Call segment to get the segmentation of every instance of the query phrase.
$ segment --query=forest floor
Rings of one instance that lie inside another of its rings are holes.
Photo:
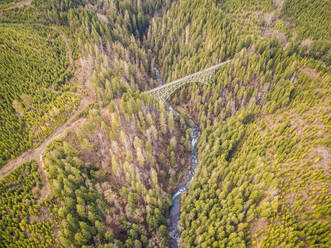
[[[22,0],[22,1],[14,3],[13,5],[6,9],[3,10],[9,10],[15,8],[20,8],[26,6],[31,6],[32,0]]]

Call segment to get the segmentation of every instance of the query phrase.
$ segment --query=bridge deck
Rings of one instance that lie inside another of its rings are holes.
[[[149,94],[164,88],[168,87],[177,83],[183,80],[188,79],[190,78],[206,72],[214,70],[230,62],[232,60],[228,60],[228,61],[223,62],[219,64],[215,65],[205,69],[192,74],[188,75],[184,77],[168,83],[152,89],[148,91],[145,92],[148,94]]]

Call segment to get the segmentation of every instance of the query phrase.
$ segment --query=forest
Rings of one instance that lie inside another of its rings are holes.
[[[67,71],[68,63],[66,53],[65,46],[59,34],[55,31],[45,27],[36,25],[8,24],[4,23],[0,24],[1,36],[0,64],[1,92],[0,104],[1,108],[0,119],[0,134],[1,138],[0,145],[0,167],[4,165],[6,161],[17,156],[29,148],[38,144],[45,138],[50,135],[55,128],[66,121],[67,117],[79,104],[79,97],[70,93],[57,91],[69,76]]]
[[[331,41],[330,19],[331,3],[326,0],[216,0],[49,0],[5,0],[0,3],[0,176],[0,247],[172,247],[169,211],[173,203],[172,196],[187,178],[191,165],[192,139],[191,134],[194,123],[199,127],[201,134],[197,144],[198,162],[193,181],[180,198],[177,247],[331,247],[330,147]],[[144,92],[159,86],[160,80],[155,71],[159,70],[164,84],[227,60],[231,61],[217,70],[211,84],[191,83],[179,89],[166,103]],[[169,105],[178,111],[179,115],[170,110]]]
[[[38,169],[38,165],[34,160],[23,164],[17,169],[12,172],[1,180],[0,185],[1,202],[0,207],[1,215],[0,224],[1,236],[0,243],[1,247],[50,247],[58,244],[57,243],[53,233],[54,227],[48,216],[48,207],[52,205],[52,203],[46,201],[39,204],[37,202],[39,188],[41,188],[41,181]]]
[[[166,246],[168,233],[166,225],[167,211],[171,202],[169,194],[182,176],[179,168],[184,165],[190,145],[185,138],[177,141],[176,136],[186,137],[185,130],[188,124],[182,119],[177,119],[170,113],[166,112],[164,106],[151,105],[151,99],[146,99],[133,95],[125,95],[120,102],[111,102],[101,114],[100,109],[91,109],[86,115],[86,120],[80,130],[70,132],[65,139],[50,146],[44,157],[46,168],[54,197],[60,202],[64,200],[63,205],[59,206],[56,213],[61,221],[60,228],[61,232],[60,236],[61,242],[65,246],[75,245],[98,244],[110,244],[128,247],[156,246],[161,245]],[[124,125],[131,131],[124,132],[119,130]],[[110,148],[100,153],[95,153],[103,147]],[[168,151],[160,155],[156,152],[161,150]],[[180,150],[182,155],[173,153]],[[180,136],[177,132],[184,132]],[[171,176],[173,180],[166,180]],[[170,140],[165,137],[172,136]]]

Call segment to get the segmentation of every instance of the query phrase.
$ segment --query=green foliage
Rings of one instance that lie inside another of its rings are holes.
[[[54,227],[51,222],[47,220],[48,216],[44,216],[44,220],[39,220],[41,213],[41,209],[43,209],[43,215],[47,214],[47,207],[36,204],[36,198],[33,192],[35,188],[39,188],[37,185],[41,182],[38,170],[38,164],[34,161],[30,162],[26,162],[9,174],[4,177],[0,182],[0,212],[1,216],[0,221],[0,247],[53,247],[59,245],[53,235]]]
[[[33,25],[5,24],[0,24],[0,28],[2,33],[1,39],[0,58],[1,97],[0,104],[1,108],[0,129],[0,167],[9,159],[18,155],[32,146],[38,144],[51,133],[53,129],[57,127],[67,119],[67,114],[76,108],[79,102],[79,97],[68,93],[58,94],[51,91],[49,87],[63,84],[68,77],[65,71],[68,64],[64,43],[58,33],[54,31],[44,27]]]
[[[102,197],[95,189],[92,185],[85,183],[91,179],[88,173],[82,171],[88,171],[93,168],[87,167],[77,156],[77,152],[69,143],[55,142],[48,148],[45,158],[45,167],[49,175],[48,179],[55,197],[61,202],[58,206],[58,211],[54,210],[54,215],[59,217],[60,237],[61,243],[66,246],[71,245],[87,245],[93,243],[96,239],[101,243],[105,239],[110,239],[105,236],[107,229],[103,222],[106,213],[109,213],[109,208],[104,202]]]
[[[293,19],[297,26],[296,29],[300,37],[306,38],[321,39],[330,39],[331,35],[331,27],[330,29],[331,18],[330,14],[331,8],[329,0],[285,0],[282,10],[285,15],[290,18]]]
[[[8,9],[2,12],[3,17],[0,20],[1,23],[14,23],[19,24],[28,23],[32,23],[41,24],[39,23],[45,24],[49,23],[49,20],[47,20],[47,12],[40,11],[36,11],[33,7],[25,6],[26,7]]]
[[[171,169],[170,157],[164,159],[161,164],[153,149],[160,150],[162,145],[167,144],[165,138],[170,132],[180,136],[180,123],[186,123],[173,116],[169,117],[169,112],[164,112],[164,106],[143,95],[135,93],[130,94],[126,93],[121,100],[110,103],[117,111],[110,114],[110,120],[107,112],[100,113],[92,108],[87,115],[89,120],[82,128],[71,135],[71,142],[76,148],[66,141],[57,141],[50,145],[45,157],[45,166],[49,176],[49,181],[56,199],[63,199],[54,213],[58,218],[60,230],[60,241],[65,246],[70,244],[83,245],[91,244],[97,240],[102,243],[106,241],[116,243],[118,238],[125,243],[125,247],[134,247],[156,246],[160,244],[167,245],[167,235],[166,222],[169,206],[169,197],[166,180]],[[99,162],[94,166],[82,162],[79,157],[84,154],[92,158],[95,149],[100,149],[100,140],[110,142],[109,146],[112,158],[111,165],[103,170],[98,170]],[[159,126],[151,120],[145,124],[146,114],[158,117],[160,111],[164,116],[165,120],[170,119],[174,126],[163,134],[158,134]],[[108,184],[107,189],[101,194],[93,188],[100,189],[100,178],[104,180],[110,178],[112,183]],[[121,135],[111,140],[107,133],[115,133],[121,127]],[[141,170],[149,173],[152,166],[152,173],[147,177],[141,176],[135,171]],[[119,228],[125,236],[112,236]],[[114,229],[113,223],[121,221],[121,225]],[[173,149],[179,149],[182,144],[178,141]],[[135,139],[131,141],[127,134],[131,135],[135,132]],[[90,146],[86,147],[83,141],[91,140]],[[135,156],[135,150],[139,151],[139,155]],[[186,152],[180,156],[188,157]],[[138,156],[144,157],[142,161]]]
[[[231,63],[218,70],[212,85],[193,84],[181,90],[172,98],[172,104],[177,105],[199,124],[202,134],[198,144],[199,160],[196,176],[189,190],[182,199],[180,228],[182,241],[185,247],[328,247],[330,243],[330,205],[328,165],[324,154],[329,150],[330,104],[330,51],[329,4],[325,1],[303,1],[287,0],[281,9],[281,1],[235,0],[218,1],[206,0],[176,1],[101,1],[33,0],[33,6],[2,11],[0,28],[5,30],[1,40],[4,82],[1,110],[4,114],[0,146],[2,163],[45,138],[78,104],[78,98],[64,91],[63,83],[69,78],[65,46],[56,32],[44,26],[12,23],[31,23],[56,24],[67,36],[75,59],[79,57],[84,70],[92,73],[88,80],[97,97],[97,103],[81,113],[82,125],[69,132],[64,141],[56,141],[49,147],[44,160],[54,198],[50,211],[53,215],[52,222],[59,230],[59,242],[66,247],[73,245],[84,247],[168,247],[167,220],[171,194],[183,177],[183,170],[188,163],[189,139],[188,118],[175,116],[166,111],[165,106],[140,93],[155,86],[154,66],[160,67],[166,82],[228,59],[233,59]],[[20,245],[42,246],[44,239],[33,235],[28,241],[20,228],[14,236]],[[26,216],[22,222],[7,212],[3,212],[6,219],[11,218],[4,226],[34,225]],[[27,208],[30,215],[36,216],[39,209],[25,200],[20,208],[14,207],[15,213]],[[6,198],[29,198],[23,189]],[[52,243],[52,229],[46,229]],[[51,120],[55,117],[61,119],[54,124]],[[32,186],[36,179],[25,182]],[[58,92],[47,89],[53,85]]]
[[[0,10],[3,9],[9,8],[10,7],[17,2],[21,1],[19,0],[3,0],[2,2],[1,0],[0,6]]]
[[[198,122],[202,130],[198,146],[200,164],[197,168],[196,176],[188,192],[183,198],[181,218],[181,239],[186,247],[243,247],[250,246],[273,247],[293,247],[312,246],[318,244],[322,247],[328,247],[330,237],[328,214],[324,210],[330,208],[329,195],[326,190],[329,176],[325,175],[320,165],[305,165],[306,159],[316,156],[315,146],[325,149],[323,136],[327,136],[327,128],[329,116],[327,95],[330,91],[330,68],[317,60],[328,63],[329,50],[327,41],[320,40],[313,43],[308,51],[301,51],[302,46],[296,43],[290,43],[285,50],[278,39],[268,39],[260,37],[266,27],[272,27],[260,19],[264,14],[275,9],[271,1],[219,1],[217,5],[212,1],[180,1],[172,6],[162,18],[154,20],[148,33],[148,44],[157,56],[167,81],[175,79],[233,57],[231,63],[217,71],[213,85],[193,84],[183,89],[173,97],[172,103],[179,105]],[[294,29],[306,28],[303,23]],[[320,128],[324,130],[322,135],[317,133]],[[305,193],[308,189],[311,184],[311,193]],[[286,234],[280,229],[286,226]],[[319,29],[330,30],[324,26]],[[290,197],[297,194],[294,200]],[[300,122],[300,127],[294,124]],[[307,206],[321,206],[311,208]]]
[[[175,117],[171,112],[165,110],[165,106],[146,95],[135,92],[128,88],[126,93],[119,97],[110,101],[109,105],[100,112],[96,109],[91,109],[87,114],[88,120],[83,127],[70,135],[70,143],[75,145],[75,149],[91,160],[95,161],[98,172],[90,171],[90,175],[95,175],[95,181],[91,178],[92,182],[99,184],[101,171],[108,187],[104,192],[105,201],[112,207],[112,212],[107,214],[112,223],[122,223],[118,228],[125,237],[118,235],[114,235],[114,240],[119,239],[128,247],[139,246],[167,246],[168,238],[166,224],[169,206],[170,192],[174,190],[179,180],[183,177],[182,170],[183,166],[188,163],[188,150],[184,148],[185,139],[178,141],[167,138],[172,135],[176,137],[185,135],[185,131],[188,127],[184,120],[179,117]],[[104,149],[104,156],[111,158],[106,164],[98,160],[93,159],[96,150]],[[78,215],[87,218],[81,203],[77,203],[76,207]],[[161,157],[157,151],[161,151],[165,147],[170,147],[172,152]],[[165,129],[161,130],[161,115],[165,123],[171,122],[171,126],[163,125]],[[109,223],[104,224],[108,230],[115,234],[117,229],[109,228]],[[88,220],[101,221],[91,215],[87,215]],[[49,171],[52,175],[60,174],[53,169]],[[172,185],[168,183],[170,174],[172,178]],[[179,150],[183,152],[176,154],[172,150]],[[80,167],[80,171],[85,170]],[[88,147],[85,142],[89,143]]]

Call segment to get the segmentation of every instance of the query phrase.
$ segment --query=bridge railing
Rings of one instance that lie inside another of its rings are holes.
[[[218,68],[232,61],[230,60],[223,62],[219,64],[215,65],[205,69],[192,74],[188,75],[184,77],[168,83],[155,88],[145,92],[148,94],[150,94],[157,91],[171,86],[181,82],[182,81],[192,78],[205,73],[216,70]]]

